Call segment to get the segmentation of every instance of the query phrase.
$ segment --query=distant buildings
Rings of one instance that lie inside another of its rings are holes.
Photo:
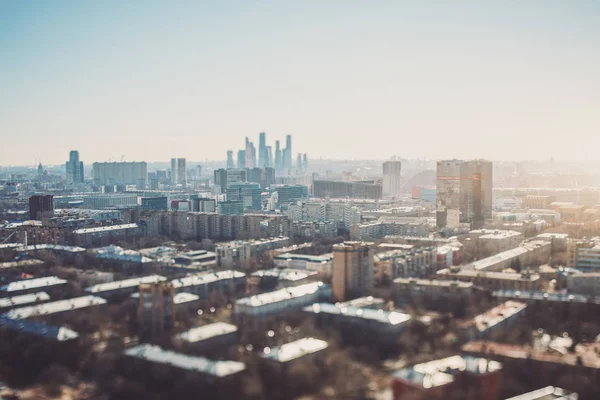
[[[222,201],[218,203],[218,214],[225,215],[240,215],[244,213],[244,202],[241,200],[229,200],[227,201]]]
[[[231,169],[235,168],[235,165],[233,157],[233,151],[229,150],[227,152],[227,156],[226,167],[227,169]]]
[[[93,175],[94,184],[99,185],[114,185],[118,184],[127,185],[136,185],[140,188],[145,189],[148,174],[147,171],[147,162],[95,162],[93,165]]]
[[[171,158],[171,186],[181,185],[186,188],[187,182],[187,175],[186,158]]]
[[[303,185],[286,185],[282,186],[278,186],[273,189],[273,192],[276,192],[278,195],[278,205],[284,206],[289,204],[289,203],[308,198],[309,196],[308,187]]]
[[[66,178],[67,182],[76,184],[84,182],[84,169],[83,162],[79,160],[79,151],[71,151],[69,157],[69,161],[66,162]]]
[[[494,338],[500,335],[516,325],[525,315],[527,307],[526,303],[510,300],[509,300],[477,316],[472,320],[465,323],[460,323],[458,327],[461,336],[468,340],[488,338]]]
[[[164,196],[159,197],[141,197],[139,200],[141,209],[146,210],[157,210],[168,211],[168,197]]]
[[[332,278],[333,294],[336,301],[343,301],[358,297],[367,296],[371,294],[373,287],[374,262],[371,247],[374,243],[358,242],[345,242],[342,244],[337,244],[333,246]]]
[[[443,269],[437,272],[437,278],[452,281],[471,282],[475,285],[491,291],[498,290],[512,290],[535,291],[539,289],[541,285],[540,275],[526,270],[519,272],[499,272],[470,270],[456,266],[447,269]]]
[[[392,235],[407,236],[417,236],[424,237],[429,235],[429,226],[423,218],[406,218],[405,221],[400,220],[385,222],[370,222],[362,224],[355,224],[350,227],[350,240],[367,241],[371,241],[384,238],[384,237]]]
[[[573,274],[567,276],[567,288],[570,293],[586,295],[593,296],[600,296],[600,272],[592,272],[590,273]]]
[[[492,188],[492,163],[484,160],[463,161],[459,160],[446,160],[437,162],[437,226],[441,228],[445,227],[456,228],[462,223],[470,224],[473,229],[481,228],[485,222],[492,220],[492,203],[493,199]]]
[[[375,254],[374,259],[375,268],[378,280],[381,281],[386,279],[393,280],[400,277],[411,277],[415,278],[428,276],[437,270],[437,261],[435,256],[434,249],[425,247],[417,248],[411,246],[407,249],[386,249]]]
[[[376,199],[382,199],[382,185],[373,181],[355,182],[338,181],[316,180],[313,183],[313,196],[323,198],[329,197],[334,198]]]
[[[145,236],[146,232],[145,227],[135,223],[130,224],[125,224],[90,228],[78,229],[73,232],[74,241],[79,245],[87,246],[92,245],[100,245],[110,240],[114,240],[118,238],[131,238]]]
[[[402,183],[401,172],[401,162],[394,160],[383,162],[383,196],[389,196],[393,197],[398,196],[401,192]]]
[[[237,182],[229,184],[227,191],[227,197],[228,201],[242,201],[243,205],[244,211],[255,210],[262,210],[262,190],[258,183],[249,183]]]
[[[277,248],[286,247],[289,243],[289,237],[275,237],[273,238],[259,239],[244,241],[241,240],[228,242],[218,244],[215,249],[218,265],[222,267],[244,266],[255,256],[259,253]]]

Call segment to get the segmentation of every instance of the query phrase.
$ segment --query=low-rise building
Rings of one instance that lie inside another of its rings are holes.
[[[88,245],[103,244],[103,242],[123,238],[128,239],[146,235],[144,226],[136,223],[132,223],[130,224],[126,224],[79,229],[73,232],[73,236],[76,243],[83,246]]]
[[[35,292],[42,290],[46,290],[53,287],[66,284],[68,282],[55,276],[49,276],[47,277],[35,278],[22,280],[11,282],[0,287],[0,295],[8,296],[12,296],[16,294],[23,294]]]
[[[408,314],[380,309],[376,310],[367,308],[347,307],[339,304],[323,303],[315,303],[302,309],[316,318],[318,326],[335,326],[342,331],[342,334],[347,334],[348,338],[354,340],[367,340],[374,337],[382,345],[389,345],[395,343],[398,337],[408,325],[411,318]]]
[[[470,356],[455,355],[447,358],[427,362],[401,369],[393,373],[393,400],[409,399],[414,400],[447,399],[458,398],[466,400],[487,400],[498,399],[500,393],[502,376],[501,377],[502,364],[496,361]]]
[[[176,291],[181,291],[190,292],[198,295],[203,299],[207,298],[212,293],[216,291],[222,292],[226,295],[232,295],[245,288],[246,274],[244,273],[232,270],[209,272],[185,276],[185,277],[172,280],[173,285]]]
[[[16,320],[38,317],[43,317],[54,314],[58,314],[72,312],[76,310],[87,309],[91,307],[100,307],[106,305],[106,300],[96,296],[84,296],[65,300],[44,303],[42,304],[15,308],[9,311],[4,315],[9,318]]]
[[[221,349],[226,346],[230,346],[237,343],[238,333],[238,328],[234,325],[222,322],[217,322],[210,324],[196,327],[181,333],[175,336],[176,343],[180,343],[182,347],[191,350],[202,352],[212,351],[216,348]]]
[[[288,268],[274,268],[272,269],[255,271],[247,280],[247,285],[250,287],[271,286],[273,287],[277,285],[281,287],[291,286],[295,286],[307,283],[309,278],[319,274],[315,271],[294,269]]]
[[[424,237],[429,234],[429,226],[423,218],[406,218],[407,221],[384,221],[373,222],[352,226],[350,229],[350,236],[351,240],[360,241],[368,241],[381,239],[389,235],[414,236]]]
[[[340,306],[347,307],[365,308],[374,309],[383,309],[385,305],[384,299],[371,296],[365,296],[367,297],[362,297],[351,300],[346,302],[340,303]]]
[[[95,252],[96,254],[96,258],[103,260],[119,261],[125,263],[144,264],[152,262],[152,259],[144,256],[139,252],[134,250],[127,250],[115,245],[109,245],[109,246],[97,249]]]
[[[289,253],[286,253],[275,256],[274,261],[275,266],[281,268],[289,268],[314,271],[327,276],[331,276],[331,271],[333,255],[334,254],[330,253],[319,255],[310,255]]]
[[[316,358],[325,353],[328,347],[328,343],[326,341],[311,337],[307,337],[275,347],[265,349],[261,357],[264,363],[271,367],[278,372],[284,372],[291,364],[295,364],[299,362],[314,362]]]
[[[578,394],[574,392],[564,389],[552,386],[549,386],[542,388],[507,399],[505,400],[578,400],[579,398]]]
[[[425,277],[435,272],[437,264],[434,258],[434,249],[422,247],[424,248],[413,248],[406,250],[400,249],[392,250],[376,253],[374,257],[374,263],[376,270],[376,278],[380,281],[384,279],[388,279],[392,280],[399,277]]]
[[[441,299],[448,303],[460,300],[467,302],[471,297],[473,290],[473,283],[459,281],[426,279],[406,278],[398,278],[393,281],[393,289],[394,297],[398,304],[415,303],[423,303],[430,300],[437,301]]]
[[[131,370],[136,371],[141,370],[148,379],[164,379],[172,374],[181,377],[181,374],[190,380],[198,379],[199,378],[206,382],[221,383],[224,381],[228,381],[243,372],[246,368],[244,363],[233,361],[228,361],[212,360],[202,357],[192,356],[167,350],[155,345],[147,344],[141,344],[125,351],[124,355],[132,366]]]
[[[45,292],[38,292],[34,293],[24,294],[14,296],[12,297],[0,298],[0,313],[3,313],[13,308],[24,306],[36,303],[42,303],[50,300],[50,296]]]
[[[567,288],[569,292],[575,294],[579,294],[589,296],[600,296],[600,272],[594,272],[590,273],[574,274],[567,276]]]
[[[285,247],[289,245],[289,237],[277,237],[273,238],[260,239],[244,241],[239,240],[219,244],[214,248],[217,256],[218,266],[231,268],[235,266],[243,266],[259,253],[273,249]]]
[[[177,255],[172,258],[173,262],[178,266],[185,266],[186,269],[196,269],[201,270],[210,268],[214,268],[217,264],[217,257],[215,253],[204,250],[194,250]]]
[[[467,265],[464,269],[470,269],[478,271],[492,271],[497,272],[514,266],[514,264],[519,264],[523,266],[530,264],[536,264],[540,265],[547,262],[551,252],[551,242],[544,240],[532,240],[523,243],[517,247],[474,262]]]
[[[293,310],[298,310],[310,304],[322,301],[327,301],[331,299],[332,295],[331,287],[321,282],[313,282],[307,284],[280,289],[275,291],[238,299],[235,303],[234,314],[239,317],[264,317],[276,314],[281,314]]]
[[[93,295],[107,298],[121,296],[129,296],[138,290],[141,284],[155,283],[167,280],[167,278],[157,275],[151,275],[147,276],[139,277],[116,281],[101,283],[87,287],[84,291]]]
[[[466,251],[476,252],[483,255],[487,256],[495,254],[515,248],[520,244],[523,239],[523,234],[513,230],[478,229],[471,231],[463,241]]]
[[[525,303],[512,300],[509,300],[504,303],[497,306],[477,316],[472,320],[459,325],[460,335],[467,339],[493,338],[504,333],[508,329],[515,325],[525,314],[527,307]]]
[[[483,288],[490,291],[507,289],[520,290],[527,290],[531,291],[538,290],[541,285],[541,280],[539,274],[530,272],[529,270],[525,270],[519,273],[515,272],[495,272],[471,270],[456,266],[449,268],[440,270],[436,273],[436,277],[440,279],[454,281],[471,282],[476,286]]]

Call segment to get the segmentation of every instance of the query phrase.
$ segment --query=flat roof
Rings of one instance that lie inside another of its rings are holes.
[[[24,247],[20,248],[20,250],[28,251],[45,250],[61,251],[75,253],[85,252],[86,250],[85,248],[77,246],[56,245],[54,244],[39,244],[37,245],[31,245]]]
[[[309,354],[313,354],[326,349],[329,344],[325,341],[311,337],[303,338],[296,341],[284,344],[280,346],[271,348],[262,354],[261,355],[262,358],[282,363],[288,362],[292,360],[298,359]]]
[[[222,322],[218,322],[210,324],[193,328],[177,335],[176,338],[183,341],[191,343],[195,343],[219,336],[228,334],[233,333],[238,331],[238,327],[234,325]]]
[[[477,316],[473,320],[477,329],[482,332],[497,325],[503,321],[517,314],[528,307],[525,303],[510,300],[489,310],[484,313]]]
[[[457,373],[464,371],[475,374],[483,374],[498,371],[502,369],[502,364],[496,361],[470,356],[455,355],[450,357],[423,363],[415,365],[412,367],[400,369],[392,375],[397,379],[404,380],[427,389],[444,385],[453,382]]]
[[[321,282],[311,282],[311,283],[285,288],[271,292],[261,294],[248,297],[241,298],[236,301],[236,305],[244,305],[254,307],[259,307],[265,305],[305,296],[313,294],[328,286]]]
[[[106,304],[106,300],[102,298],[94,296],[83,296],[80,297],[35,305],[17,308],[11,310],[4,314],[6,316],[13,319],[24,319],[38,316],[47,315],[68,311]]]
[[[485,229],[480,229],[478,230],[474,230],[468,233],[471,234],[481,234],[478,239],[503,239],[516,236],[521,236],[522,233],[512,230],[507,230]]]
[[[174,305],[179,305],[199,300],[200,298],[199,296],[191,293],[181,292],[182,293],[178,293],[173,296],[173,301]],[[134,292],[130,297],[134,299],[139,299],[140,293],[138,292]]]
[[[244,278],[247,274],[233,270],[226,270],[222,271],[210,272],[187,276],[182,278],[175,279],[171,281],[175,289],[183,288],[186,287],[204,285],[212,283],[223,280]]]
[[[357,298],[340,304],[346,307],[367,307],[375,305],[382,305],[386,302],[381,298],[376,298],[372,296],[368,296],[364,297]]]
[[[50,276],[46,277],[36,278],[31,279],[21,280],[12,282],[0,287],[0,292],[7,292],[12,293],[20,291],[35,289],[40,288],[44,288],[59,285],[66,284],[68,280],[61,279],[56,276]]]
[[[19,306],[27,304],[33,303],[50,300],[50,296],[45,292],[37,292],[33,293],[4,298],[0,298],[0,308],[6,308]]]
[[[237,361],[215,361],[202,357],[192,356],[163,349],[159,346],[148,344],[141,344],[125,351],[124,354],[128,356],[159,364],[165,364],[177,368],[193,372],[197,372],[219,378],[226,377],[240,372],[246,369],[245,364]]]
[[[560,293],[513,290],[499,290],[492,293],[493,297],[504,298],[509,298],[527,300],[534,300],[539,301],[544,300],[546,301],[561,302],[590,303],[600,304],[600,296],[592,297],[594,296],[586,296],[578,294]]]
[[[276,277],[280,280],[293,282],[305,279],[311,276],[318,275],[318,272],[310,270],[304,270],[288,268],[274,268],[272,269],[264,270],[260,270],[253,273],[252,272],[252,276],[257,277]]]
[[[573,392],[560,388],[551,386],[547,386],[547,387],[536,390],[513,397],[505,400],[577,400],[579,396],[577,393]]]
[[[548,352],[547,349],[537,349],[529,347],[500,343],[489,341],[471,341],[462,346],[462,351],[469,353],[484,354],[494,358],[499,356],[514,359],[526,360],[530,359],[538,361],[565,365],[576,366],[581,362],[583,366],[589,368],[600,369],[600,358],[594,350],[597,344],[587,344],[581,343],[576,346],[574,352],[568,352],[564,354],[557,352]]]
[[[470,270],[461,269],[455,272],[448,268],[444,268],[436,273],[438,275],[444,275],[468,278],[483,278],[496,280],[527,281],[533,282],[539,280],[540,276],[536,273],[526,274],[514,272],[498,272],[492,271]]]
[[[316,303],[311,306],[307,306],[302,310],[316,314],[323,313],[334,315],[340,315],[352,318],[357,318],[366,320],[370,320],[387,325],[398,325],[408,321],[412,318],[408,314],[392,311],[385,311],[381,309],[378,310],[354,307],[339,306],[329,303]]]
[[[461,289],[470,289],[475,285],[471,282],[466,282],[454,280],[423,279],[409,278],[397,278],[393,280],[393,283],[400,284],[412,284],[420,286],[450,287],[457,287]]]
[[[72,233],[77,234],[81,234],[96,233],[112,231],[118,230],[131,229],[137,228],[140,226],[134,222],[129,224],[124,224],[107,226],[91,228],[85,228],[76,230]]]
[[[78,333],[68,328],[52,326],[42,323],[30,321],[12,319],[5,316],[0,315],[0,328],[4,328],[53,340],[60,342],[76,339],[80,336]]]
[[[285,253],[276,256],[274,260],[303,260],[309,262],[324,262],[331,261],[333,257],[331,253],[320,255],[309,255],[289,253]]]
[[[87,293],[99,293],[112,291],[122,289],[135,287],[145,283],[155,283],[167,280],[167,278],[157,275],[150,275],[148,276],[133,278],[117,281],[102,283],[90,286],[84,289]]]
[[[40,265],[44,264],[44,262],[40,260],[36,259],[27,259],[23,260],[0,263],[0,269],[6,269],[24,267],[29,266]]]

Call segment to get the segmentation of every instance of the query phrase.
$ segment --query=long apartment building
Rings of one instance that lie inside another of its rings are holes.
[[[371,181],[364,181],[356,182],[316,180],[313,183],[313,196],[322,198],[331,197],[341,198],[345,197],[363,199],[382,199],[383,189],[382,184]]]

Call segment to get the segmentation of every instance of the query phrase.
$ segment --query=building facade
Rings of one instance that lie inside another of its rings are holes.
[[[333,293],[336,301],[344,301],[359,297],[370,295],[373,289],[373,277],[374,267],[373,252],[371,247],[374,243],[360,242],[345,242],[342,244],[333,245],[332,278]]]

